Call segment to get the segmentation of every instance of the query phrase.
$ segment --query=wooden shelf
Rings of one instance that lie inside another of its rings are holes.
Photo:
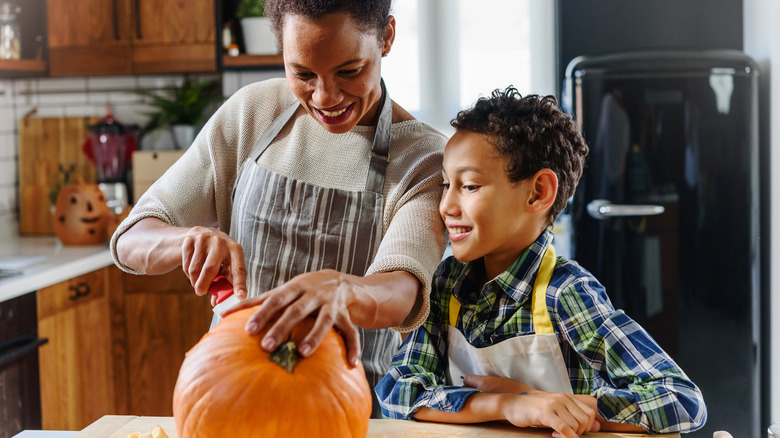
[[[223,68],[228,69],[234,69],[238,68],[242,69],[261,68],[283,68],[283,58],[281,54],[275,55],[254,55],[240,54],[237,56],[224,55],[222,59]]]
[[[10,60],[0,59],[0,76],[7,77],[14,77],[30,75],[45,75],[47,69],[47,65],[45,61],[41,60],[21,59],[23,60]]]

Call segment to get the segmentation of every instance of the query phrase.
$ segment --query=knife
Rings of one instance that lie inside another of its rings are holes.
[[[240,298],[234,294],[234,290],[232,285],[224,275],[217,275],[208,290],[208,293],[216,297],[216,304],[213,308],[213,312],[222,318],[225,312],[240,302]]]

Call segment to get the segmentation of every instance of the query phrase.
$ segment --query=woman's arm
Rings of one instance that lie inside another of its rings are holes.
[[[241,246],[226,234],[216,229],[198,226],[190,228],[172,226],[156,218],[145,218],[136,223],[116,240],[116,249],[119,260],[126,266],[145,274],[153,275],[166,273],[180,266],[188,277],[197,295],[204,295],[216,275],[223,273],[234,286],[238,296],[246,296],[246,270]]]
[[[340,330],[347,344],[347,358],[350,364],[357,364],[360,357],[358,334],[353,324],[369,329],[390,327],[401,324],[410,312],[422,287],[416,277],[404,271],[398,271],[375,274],[364,277],[346,274],[333,270],[322,270],[296,276],[285,284],[259,296],[245,300],[229,312],[252,306],[260,306],[247,322],[246,329],[249,334],[257,333],[270,326],[260,345],[267,351],[273,351],[302,319],[316,312],[317,322],[299,346],[299,352],[306,357],[317,348],[329,329],[333,326]]]

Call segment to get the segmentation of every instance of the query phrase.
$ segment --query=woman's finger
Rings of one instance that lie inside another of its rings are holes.
[[[248,295],[246,283],[247,272],[244,261],[244,253],[242,247],[237,244],[230,248],[230,264],[229,269],[226,275],[229,275],[229,280],[234,287],[234,292],[239,298],[244,298]]]
[[[360,343],[360,337],[357,329],[350,321],[347,313],[345,322],[336,325],[345,341],[348,364],[352,367],[358,366],[362,352],[362,346]]]
[[[280,316],[271,326],[265,335],[261,343],[262,348],[268,352],[272,351],[291,334],[292,330],[305,318],[319,309],[324,303],[318,299],[314,299],[300,290],[295,293],[287,293],[285,299],[275,302],[270,298],[264,303],[263,307],[266,307],[264,317],[260,322],[270,323],[272,320],[266,316],[282,311]],[[259,328],[261,331],[265,327],[258,322]],[[272,304],[284,303],[276,308]],[[326,318],[332,318],[326,312]],[[334,322],[331,320],[330,325]]]

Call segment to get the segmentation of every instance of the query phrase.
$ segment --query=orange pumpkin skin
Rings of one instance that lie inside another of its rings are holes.
[[[372,404],[370,389],[361,364],[351,369],[347,364],[344,341],[332,328],[316,351],[307,358],[300,358],[293,371],[289,372],[270,360],[270,355],[259,346],[265,331],[257,335],[249,335],[244,331],[245,323],[257,308],[248,308],[229,315],[201,339],[187,354],[181,367],[174,391],[173,412],[179,438],[250,437],[366,437]],[[297,346],[314,324],[314,320],[308,317],[293,331],[292,339]]]
[[[111,215],[104,196],[97,184],[85,184],[80,178],[78,183],[64,187],[58,195],[53,218],[53,227],[55,234],[64,245],[92,245],[104,242],[107,237],[106,233],[108,220]]]

